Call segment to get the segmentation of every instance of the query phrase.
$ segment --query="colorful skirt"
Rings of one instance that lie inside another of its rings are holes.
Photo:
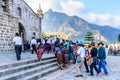
[[[56,54],[57,60],[57,62],[59,65],[63,63],[62,54],[61,52],[57,52]]]

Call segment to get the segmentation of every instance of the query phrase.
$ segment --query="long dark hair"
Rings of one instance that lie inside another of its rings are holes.
[[[70,45],[69,47],[69,53],[72,53],[73,51],[73,49]]]

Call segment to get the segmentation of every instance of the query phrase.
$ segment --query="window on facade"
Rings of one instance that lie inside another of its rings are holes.
[[[1,5],[3,9],[4,12],[8,12],[8,7],[7,3],[8,5],[8,0],[2,0],[1,3],[3,5]]]
[[[22,8],[18,7],[18,16],[21,18],[22,13],[21,15],[21,9]]]

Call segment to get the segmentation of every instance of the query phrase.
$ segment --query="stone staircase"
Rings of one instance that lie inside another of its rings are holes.
[[[46,76],[51,73],[56,71],[60,69],[59,68],[57,65],[56,58],[54,57],[49,57],[47,58],[43,58],[41,62],[40,62],[37,60],[33,60],[19,61],[19,62],[6,65],[4,65],[0,66],[0,80],[36,80],[40,79],[45,76]]]

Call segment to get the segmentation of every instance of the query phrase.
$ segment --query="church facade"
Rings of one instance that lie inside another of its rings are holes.
[[[36,14],[28,5],[24,0],[0,0],[0,52],[9,52],[14,51],[13,44],[12,40],[15,35],[16,32],[18,32],[23,39],[24,40],[30,40],[34,35],[37,38],[41,38],[41,23],[42,15],[42,11],[39,7],[39,9]]]

